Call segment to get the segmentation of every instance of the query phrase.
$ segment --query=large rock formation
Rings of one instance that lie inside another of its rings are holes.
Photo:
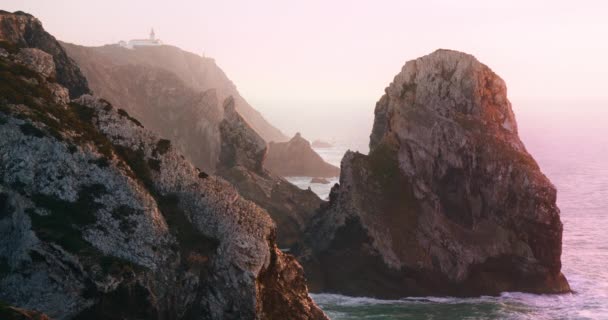
[[[256,203],[267,210],[277,225],[277,242],[281,248],[289,248],[302,239],[305,230],[311,219],[323,201],[311,190],[302,190],[282,178],[271,173],[264,169],[264,163],[267,150],[266,143],[248,124],[236,110],[233,98],[228,98],[224,103],[224,120],[220,123],[221,141],[222,141],[220,159],[217,170],[217,174],[227,179],[237,188],[242,196]]]
[[[376,107],[369,155],[347,152],[342,161],[340,183],[332,189],[329,203],[316,218],[309,236],[308,249],[299,252],[314,291],[319,291],[389,298],[422,295],[493,295],[505,291],[521,291],[537,293],[561,293],[571,290],[560,269],[562,227],[556,202],[556,189],[543,174],[518,137],[517,125],[506,94],[506,85],[494,72],[470,55],[448,50],[439,50],[431,54],[407,63],[386,90]]]
[[[22,49],[9,53],[0,49],[0,218],[0,300],[19,308],[0,308],[0,312],[17,312],[29,317],[39,316],[24,309],[41,311],[54,319],[282,319],[327,319],[308,296],[302,269],[294,258],[281,252],[275,244],[275,226],[266,211],[241,197],[228,182],[200,171],[183,158],[167,140],[160,139],[128,114],[105,101],[88,95],[69,101],[68,91],[51,77],[46,77],[38,71],[52,69],[50,54],[41,50]],[[27,29],[19,25],[12,33]],[[86,88],[86,82],[74,86]]]
[[[324,161],[312,148],[310,142],[303,138],[299,132],[292,139],[286,142],[270,142],[269,149],[265,165],[267,169],[276,174],[283,176],[300,176],[323,177],[335,177],[339,175],[340,169]]]
[[[231,96],[235,101],[236,108],[256,131],[267,141],[283,141],[287,139],[281,132],[270,124],[240,96],[235,86],[218,66],[213,59],[199,56],[172,46],[142,47],[128,49],[113,44],[100,47],[87,47],[64,43],[62,44],[70,56],[76,60],[86,76],[93,91],[115,105],[119,105],[142,122],[144,126],[172,140],[179,149],[198,166],[212,173],[215,169],[220,151],[219,123],[223,118],[223,110],[220,102]]]

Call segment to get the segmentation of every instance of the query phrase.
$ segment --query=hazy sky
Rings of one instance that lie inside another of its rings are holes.
[[[165,1],[1,0],[0,8],[11,11],[23,10],[39,17],[46,29],[61,40],[87,45],[98,45],[147,36],[151,26],[163,41],[193,52],[213,57],[235,83],[243,95],[257,108],[267,113],[280,108],[308,109],[320,112],[333,106],[371,109],[404,62],[441,48],[455,49],[473,54],[506,80],[511,100],[608,100],[608,2],[588,0],[568,1],[555,0],[547,1],[436,1],[315,1],[260,0],[252,1]]]

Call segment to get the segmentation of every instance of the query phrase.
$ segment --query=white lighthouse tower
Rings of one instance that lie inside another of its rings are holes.
[[[161,40],[156,38],[155,30],[152,27],[148,39],[133,39],[128,42],[122,41],[119,42],[119,45],[127,48],[132,49],[136,47],[145,46],[158,46],[162,45],[162,44]]]

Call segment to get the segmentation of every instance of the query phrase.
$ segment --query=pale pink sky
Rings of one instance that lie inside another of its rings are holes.
[[[61,40],[86,45],[99,45],[146,36],[152,26],[163,41],[193,52],[213,57],[237,85],[241,93],[257,108],[267,113],[278,108],[303,108],[320,111],[332,104],[371,110],[385,88],[406,61],[431,52],[438,48],[448,48],[472,53],[506,80],[511,100],[608,100],[608,2],[598,0],[560,1],[471,1],[310,1],[261,0],[251,1],[163,1],[3,0],[0,7],[7,11],[22,10],[40,17],[46,29]]]

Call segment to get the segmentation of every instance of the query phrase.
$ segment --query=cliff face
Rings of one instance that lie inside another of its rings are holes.
[[[265,163],[265,167],[273,173],[283,176],[301,176],[324,177],[335,177],[339,175],[340,169],[326,162],[312,149],[311,144],[298,133],[292,139],[286,142],[278,143],[270,142],[269,149]]]
[[[296,241],[301,240],[305,225],[322,202],[312,191],[303,191],[277,176],[271,174],[262,168],[266,153],[266,141],[286,139],[281,133],[265,121],[238,93],[236,88],[212,59],[200,57],[171,46],[154,47],[131,50],[115,46],[106,46],[94,48],[63,44],[69,54],[80,64],[94,91],[110,101],[123,107],[146,127],[171,140],[174,146],[196,165],[209,173],[216,173],[231,182],[245,198],[253,201],[268,211],[278,226],[277,242],[283,248],[291,247]],[[222,120],[235,126],[222,125]],[[228,108],[222,105],[222,100],[229,104]]]
[[[376,107],[369,155],[348,152],[342,160],[340,184],[331,191],[330,202],[318,216],[309,236],[309,249],[299,252],[315,291],[338,292],[351,295],[394,297],[418,295],[483,295],[511,291],[550,293],[569,292],[569,286],[560,269],[562,227],[556,202],[556,189],[543,174],[518,137],[516,124],[503,80],[472,56],[454,51],[440,50],[407,63],[386,90]]]
[[[38,70],[51,70],[57,66],[52,55],[39,49],[16,49],[12,54],[0,48],[0,136],[0,230],[0,301],[22,308],[43,312],[53,319],[276,319],[283,314],[295,319],[326,319],[308,296],[302,269],[293,257],[283,254],[275,244],[275,226],[265,210],[240,197],[233,187],[221,178],[210,176],[194,167],[177,152],[169,140],[160,139],[122,109],[118,109],[104,100],[85,95],[70,101],[68,90]]]
[[[120,106],[142,122],[145,126],[175,141],[177,147],[198,166],[212,172],[216,167],[220,150],[219,131],[218,126],[223,117],[223,107],[216,101],[223,101],[232,95],[236,108],[265,141],[283,141],[287,138],[277,129],[270,124],[240,96],[235,86],[217,65],[213,59],[201,57],[172,46],[143,47],[132,50],[113,45],[98,47],[86,47],[63,43],[63,47],[78,64],[87,78],[92,90],[112,103]],[[209,146],[204,154],[200,151],[202,146]]]
[[[277,243],[282,248],[290,248],[304,237],[304,232],[312,217],[323,201],[310,190],[302,190],[283,179],[264,169],[264,163],[267,152],[267,146],[263,139],[255,132],[235,109],[233,99],[229,98],[224,102],[225,118],[220,124],[221,140],[222,141],[220,159],[217,170],[217,174],[227,179],[237,188],[242,196],[256,203],[267,210],[277,225]]]

